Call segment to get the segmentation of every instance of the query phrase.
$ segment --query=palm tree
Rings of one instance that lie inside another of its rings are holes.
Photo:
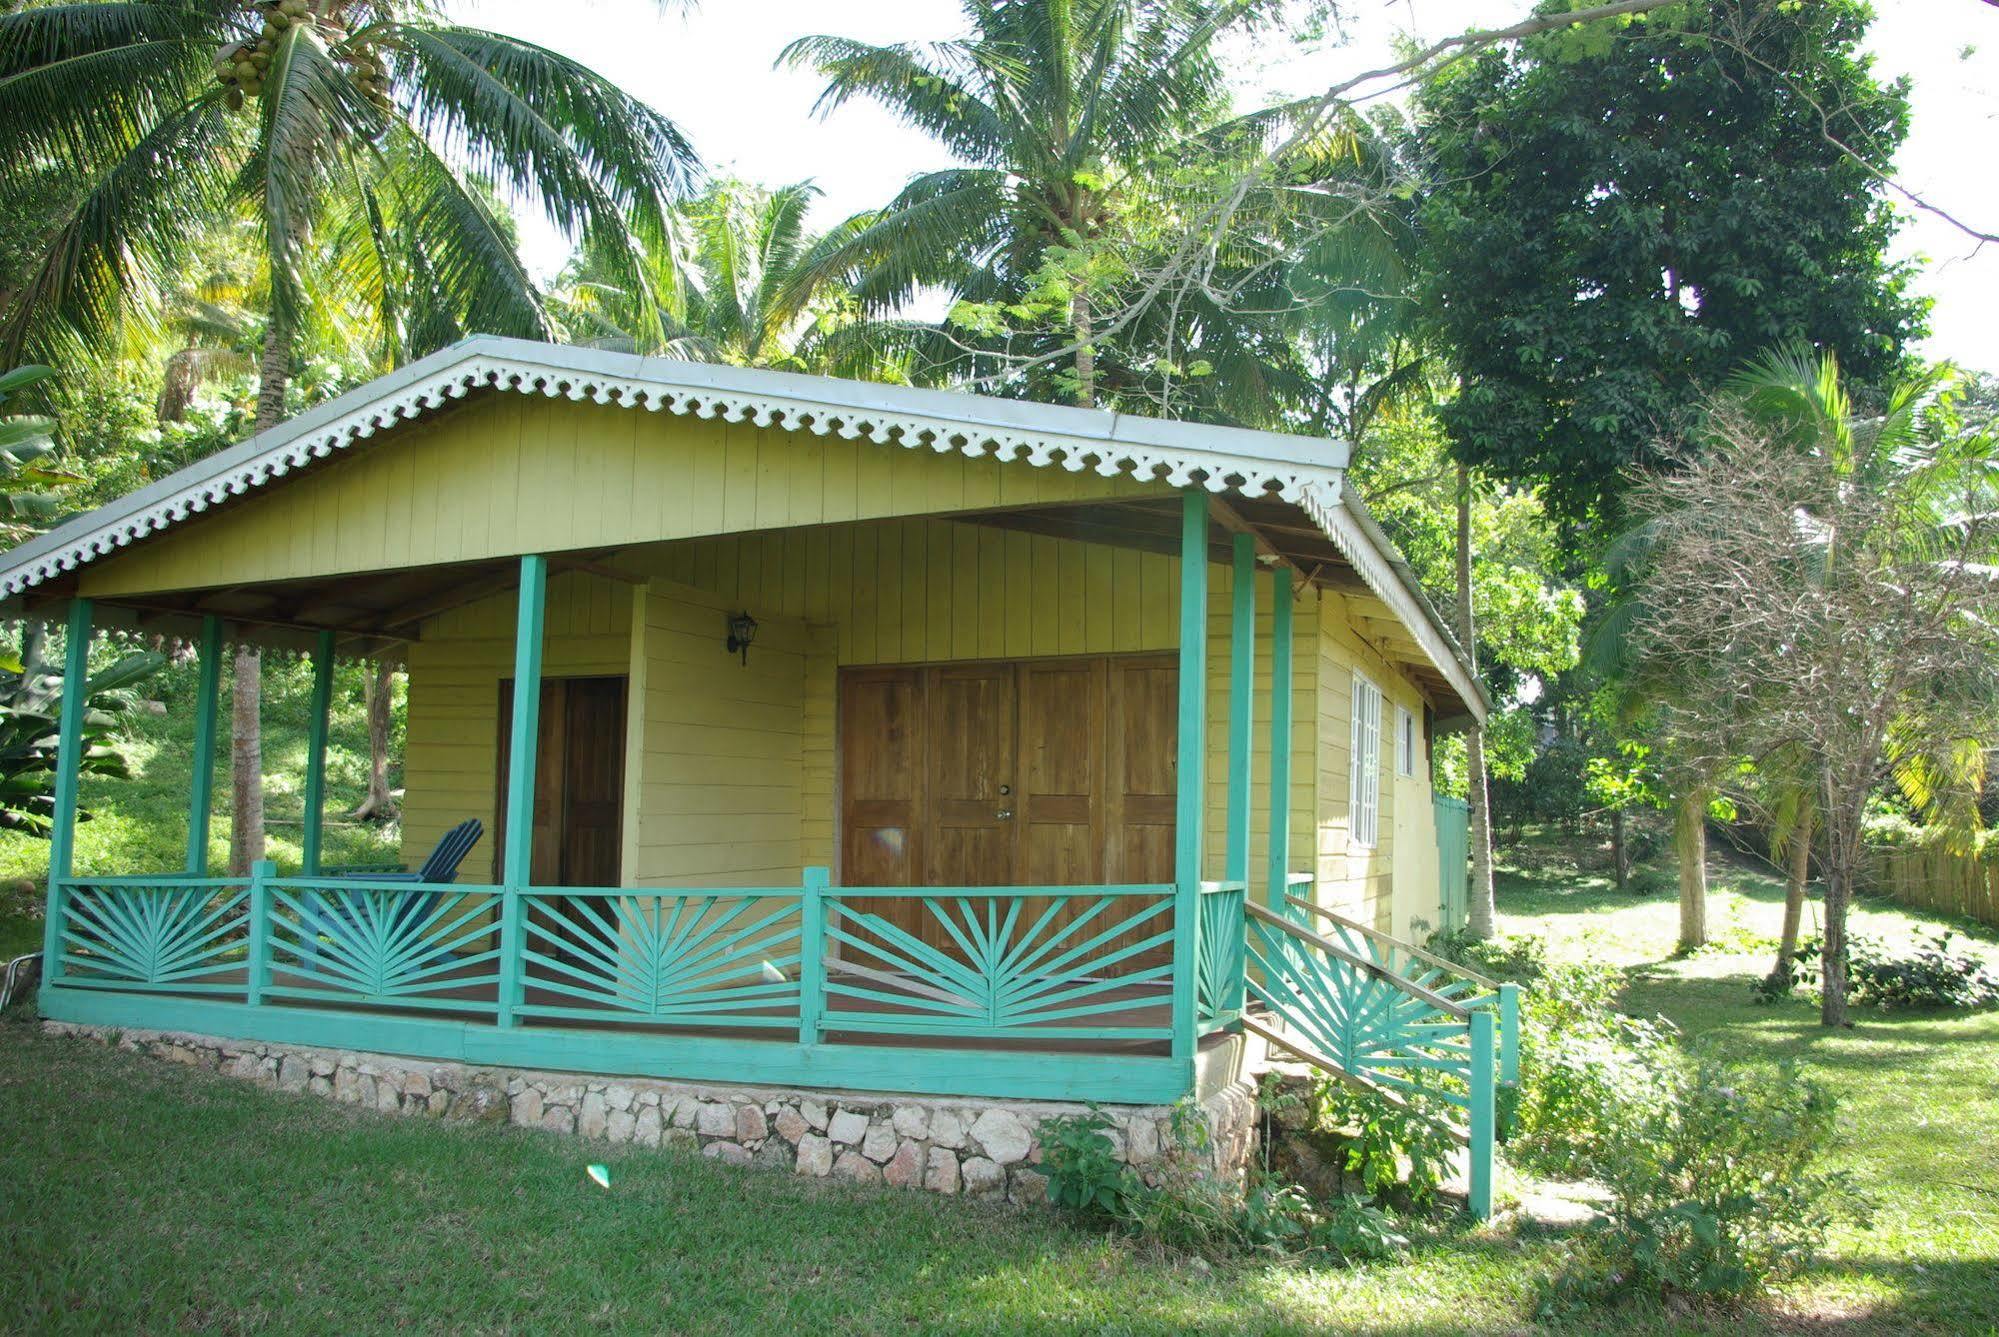
[[[0,353],[76,342],[102,344],[133,305],[169,288],[206,221],[233,215],[253,220],[269,273],[255,428],[261,432],[282,419],[299,333],[325,282],[383,294],[419,284],[462,328],[534,336],[550,333],[548,314],[480,180],[538,203],[558,225],[602,252],[636,293],[649,290],[636,257],[644,240],[665,234],[668,209],[697,166],[688,143],[672,123],[580,64],[517,39],[442,22],[422,0],[104,0],[44,5],[0,15],[0,115],[14,148],[0,168],[0,189],[53,170],[67,185],[0,320]],[[233,868],[243,872],[263,849],[257,653],[240,646],[235,659]],[[338,248],[336,267],[312,264],[338,230],[361,228],[386,244]]]
[[[769,189],[734,180],[717,182],[675,211],[675,227],[664,246],[649,249],[644,261],[653,290],[662,296],[660,321],[646,321],[636,299],[591,249],[579,250],[560,276],[553,304],[571,340],[644,353],[665,353],[694,360],[881,379],[907,379],[892,352],[894,332],[863,318],[838,269],[824,262],[870,220],[864,215],[817,236],[806,227],[809,210],[822,192],[809,181]]]
[[[1018,303],[1036,289],[1066,303],[1054,330],[1025,342],[1032,359],[1067,353],[1066,390],[1080,404],[1098,400],[1099,372],[1092,287],[1085,275],[1049,283],[1050,258],[1081,255],[1119,223],[1124,203],[1143,178],[1224,118],[1227,108],[1223,76],[1211,48],[1221,30],[1250,18],[1254,5],[1198,5],[1187,0],[1055,0],[1034,4],[961,0],[971,36],[930,46],[877,45],[821,34],[792,42],[781,59],[815,68],[829,80],[818,107],[828,112],[857,96],[869,97],[929,134],[967,164],[920,175],[826,262],[855,268],[857,294],[870,311],[892,311],[927,288],[943,288],[958,303]],[[978,364],[980,348],[970,347],[962,360]]]

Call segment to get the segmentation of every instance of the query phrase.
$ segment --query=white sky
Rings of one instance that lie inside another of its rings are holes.
[[[865,102],[854,102],[823,121],[810,112],[822,83],[813,73],[772,68],[784,45],[801,34],[830,33],[878,42],[936,40],[957,36],[963,27],[956,0],[704,0],[690,14],[662,13],[654,0],[448,0],[454,19],[521,36],[583,61],[668,114],[687,133],[712,170],[772,185],[811,178],[826,192],[814,221],[820,225],[887,201],[909,176],[948,161],[940,147]],[[1912,77],[1914,124],[1897,166],[1900,181],[1981,231],[1999,231],[1999,8],[1979,0],[1875,0],[1880,15],[1870,40],[1884,74]],[[1388,62],[1399,33],[1432,40],[1472,25],[1501,25],[1530,8],[1524,0],[1351,0],[1355,18],[1346,44],[1315,50],[1233,48],[1244,107],[1276,95],[1303,93]],[[1903,232],[1897,250],[1926,261],[1919,289],[1936,300],[1927,354],[1999,371],[1999,245],[1982,248],[1945,222],[1918,215]],[[547,274],[559,266],[567,249],[559,234],[523,213],[524,243],[532,268]]]

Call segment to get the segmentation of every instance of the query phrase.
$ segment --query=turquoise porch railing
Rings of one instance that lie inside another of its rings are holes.
[[[1491,1213],[1497,1088],[1515,1069],[1502,1063],[1498,1045],[1501,1014],[1510,1040],[1517,1035],[1517,997],[1511,985],[1481,995],[1473,978],[1444,979],[1444,963],[1404,944],[1389,945],[1341,920],[1327,937],[1265,907],[1247,906],[1247,992],[1278,1024],[1245,1017],[1245,1026],[1327,1071],[1397,1099],[1420,1094],[1462,1109],[1465,1122],[1450,1129],[1468,1148],[1470,1210],[1481,1219]],[[1413,979],[1395,969],[1393,951],[1404,948],[1421,955],[1401,962],[1422,967]],[[1311,913],[1338,919],[1320,908],[1300,904]]]
[[[1232,1026],[1240,1018],[1244,1001],[1246,950],[1244,905],[1247,885],[1241,881],[1202,882],[1197,919],[1196,991],[1198,1031],[1203,1036]]]
[[[521,888],[279,876],[263,863],[249,880],[174,876],[62,879],[60,968],[45,999],[47,1016],[453,1057],[719,1080],[814,1080],[826,1085],[1113,1100],[1173,1100],[1190,1089],[1192,1067],[1171,1053],[1176,894],[1173,885],[958,888],[829,888],[824,869],[811,869],[797,886],[762,888]],[[1240,888],[1207,887],[1204,936],[1209,1025],[1233,1007],[1225,971],[1242,949],[1215,935],[1225,910],[1240,920]],[[966,1064],[958,1040],[1024,1041]],[[1086,1053],[1087,1041],[1154,1041],[1158,1048]]]

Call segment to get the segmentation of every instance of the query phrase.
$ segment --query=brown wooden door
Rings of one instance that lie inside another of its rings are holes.
[[[613,887],[620,883],[626,720],[626,678],[597,678],[552,678],[543,680],[538,734],[531,881],[538,886]],[[495,850],[495,881],[499,878],[504,846],[513,688],[511,679],[500,682]]]
[[[1172,655],[844,670],[840,680],[841,881],[848,886],[1085,885],[1104,882],[1163,882],[1172,880],[1178,672]]]

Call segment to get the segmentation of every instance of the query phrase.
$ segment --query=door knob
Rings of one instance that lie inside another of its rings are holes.
[[[1010,820],[1014,815],[1012,809],[1001,809],[994,814],[997,820]]]

